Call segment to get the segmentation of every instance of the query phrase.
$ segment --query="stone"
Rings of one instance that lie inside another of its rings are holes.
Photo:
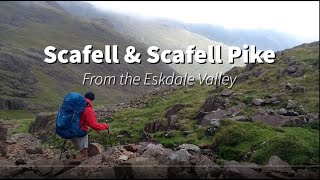
[[[170,160],[172,161],[183,162],[188,162],[190,159],[192,155],[185,149],[181,149],[177,151],[170,156]]]
[[[7,139],[7,129],[4,124],[4,122],[3,124],[0,120],[0,157],[2,156],[6,156],[7,150],[6,151],[7,147],[6,141]]]
[[[104,151],[104,147],[100,144],[98,143],[90,143],[88,147],[88,157],[92,157],[97,155],[103,152]]]
[[[288,111],[284,108],[282,108],[278,110],[277,113],[281,115],[287,115]]]
[[[287,116],[280,115],[276,114],[277,115],[253,115],[251,118],[253,122],[263,122],[270,125],[277,126],[281,126],[285,124],[286,122],[291,120],[291,117]]]
[[[252,101],[253,104],[257,106],[261,106],[264,105],[264,101],[265,103],[264,99],[258,98],[254,98]]]
[[[293,118],[285,123],[285,125],[290,126],[296,126],[303,127],[306,123],[307,125],[307,121],[305,117],[301,116],[299,117],[297,117]]]
[[[122,155],[117,159],[125,161],[129,159],[130,158],[126,155]]]
[[[200,148],[198,146],[191,144],[181,144],[183,145],[179,145],[178,148],[179,149],[184,149],[188,151],[199,152],[200,152]]]
[[[159,162],[147,158],[141,157],[137,157],[135,158],[130,159],[124,163],[127,163],[125,164],[121,164],[114,169],[116,173],[116,177],[118,178],[125,177],[130,177],[130,176],[135,179],[165,179],[167,178],[167,174],[168,168],[165,166],[159,166]],[[120,166],[124,165],[124,167]]]
[[[289,110],[286,115],[289,116],[299,116],[299,113],[295,111],[291,110]]]
[[[212,95],[208,97],[205,102],[201,108],[203,112],[210,112],[220,109],[224,109],[226,108],[225,99],[219,96],[213,95]]]
[[[251,119],[247,116],[241,115],[243,116],[238,116],[231,118],[232,120],[237,121],[251,121]]]
[[[289,176],[293,175],[295,172],[293,171],[288,163],[283,161],[277,156],[271,156],[269,159],[268,163],[264,169],[263,168],[263,172],[267,173],[268,174],[273,173],[271,172],[280,173],[282,175]]]
[[[288,103],[286,108],[289,109],[295,109],[297,105],[297,102],[293,100],[288,100]]]
[[[40,160],[35,161],[34,166],[35,164],[35,167],[40,174],[44,176],[49,174],[51,171],[51,167],[52,169],[53,162],[52,160],[42,159]]]
[[[297,179],[319,179],[319,172],[313,172],[307,169],[298,169],[296,173],[295,174],[294,178]]]
[[[312,122],[316,120],[319,120],[319,114],[317,113],[308,113],[306,116],[306,118],[308,122]]]
[[[20,165],[27,164],[25,160],[20,158],[18,158],[15,162],[16,165]]]
[[[201,154],[197,154],[192,156],[190,162],[191,160],[191,164],[194,164],[194,170],[197,178],[200,179],[206,179],[208,176],[213,177],[217,177],[220,175],[221,169],[210,159],[208,157]]]
[[[63,171],[66,167],[64,163],[62,161],[55,159],[54,161],[53,159],[53,163],[51,171],[50,175],[51,174],[53,176],[55,176],[59,173]]]
[[[256,171],[244,165],[243,165],[236,161],[226,161],[223,167],[222,173],[225,179],[235,179],[233,178],[242,179],[271,179],[269,178],[263,174]]]
[[[131,152],[137,152],[138,148],[137,145],[133,144],[130,144],[123,146],[124,149]]]
[[[275,115],[276,113],[276,111],[272,109],[266,109],[266,112],[271,115]]]
[[[231,96],[234,92],[230,90],[225,90],[227,91],[223,91],[221,94],[221,96],[226,97],[227,97]]]
[[[43,151],[41,147],[35,146],[30,146],[32,147],[27,147],[26,150],[27,153],[30,154],[43,154]]]

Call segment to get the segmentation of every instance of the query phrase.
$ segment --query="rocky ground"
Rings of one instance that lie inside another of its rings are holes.
[[[58,154],[53,153],[50,149],[42,146],[39,140],[29,133],[25,133],[15,134],[10,137],[6,137],[6,129],[1,123],[0,127],[1,131],[0,148],[2,155],[0,158],[0,178],[7,178],[76,178],[159,178],[163,179],[168,178],[190,178],[194,179],[239,178],[311,178],[316,179],[319,175],[319,169],[309,169],[293,167],[276,156],[272,156],[266,166],[262,166],[252,163],[232,161],[226,161],[219,159],[208,149],[203,149],[191,144],[184,144],[173,149],[165,148],[160,144],[156,144],[148,142],[141,142],[137,144],[132,144],[110,147],[105,149],[100,146],[91,149],[90,158],[84,161],[77,161],[72,158],[64,156],[60,160]]]

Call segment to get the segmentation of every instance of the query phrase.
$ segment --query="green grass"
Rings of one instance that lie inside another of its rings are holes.
[[[26,119],[33,118],[35,117],[35,114],[27,110],[0,110],[0,119],[6,119],[4,120],[15,119],[23,119],[28,118]]]
[[[213,144],[218,153],[221,158],[229,160],[242,160],[247,153],[255,151],[250,159],[253,162],[260,164],[265,164],[271,156],[276,155],[289,163],[294,165],[319,164],[319,131],[315,130],[295,127],[287,127],[279,128],[259,123],[236,122],[227,120],[222,122],[222,125],[214,138]]]
[[[208,86],[206,87],[199,87],[183,88],[176,91],[165,96],[152,97],[149,104],[145,107],[139,109],[135,108],[123,110],[114,114],[113,117],[114,121],[110,122],[110,130],[111,134],[109,139],[108,135],[103,132],[98,133],[96,132],[92,132],[94,140],[107,145],[111,143],[113,144],[129,142],[140,142],[140,133],[147,123],[158,120],[163,119],[166,112],[175,104],[181,103],[187,105],[187,106],[179,112],[179,123],[184,127],[177,132],[173,132],[174,136],[170,138],[165,138],[159,134],[156,134],[154,139],[169,146],[183,142],[192,142],[199,145],[207,143],[210,143],[211,139],[204,136],[204,131],[200,131],[196,129],[195,122],[192,118],[202,105],[209,92],[213,87]],[[121,134],[121,131],[128,131],[131,137],[116,138],[117,135]],[[193,133],[186,138],[181,136],[182,131],[190,131]]]
[[[14,134],[21,133],[28,133],[30,125],[34,122],[34,118],[28,118],[26,119],[17,119],[5,120],[3,121],[7,121],[9,129],[8,130],[8,136],[10,136]]]

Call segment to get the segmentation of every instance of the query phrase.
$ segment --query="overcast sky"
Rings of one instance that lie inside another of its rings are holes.
[[[192,23],[206,23],[223,26],[227,28],[256,29],[270,29],[297,35],[315,40],[319,40],[319,1],[299,2],[279,2],[275,1],[271,2],[224,2],[204,1],[198,2],[194,1],[188,2],[190,1],[149,1],[99,1],[90,3],[101,9],[108,9],[124,13],[127,12],[133,13],[150,17],[165,17]]]

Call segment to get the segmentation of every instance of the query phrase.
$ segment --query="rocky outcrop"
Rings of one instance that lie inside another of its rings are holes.
[[[4,122],[3,124],[0,120],[0,157],[2,156],[6,156],[6,150],[7,144],[6,146],[7,133],[7,129],[4,124]]]
[[[25,109],[29,106],[28,105],[25,101],[18,99],[6,99],[0,98],[0,109],[7,110],[20,110]]]

